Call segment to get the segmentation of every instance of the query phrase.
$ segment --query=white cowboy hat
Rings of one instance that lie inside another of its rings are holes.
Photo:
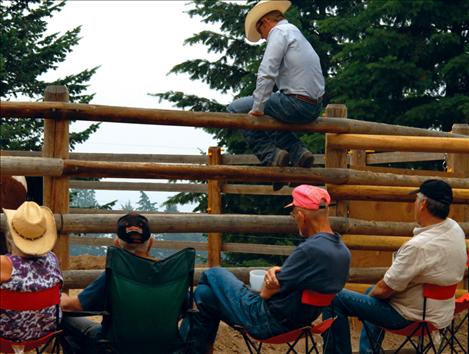
[[[257,22],[265,15],[270,12],[277,10],[283,13],[285,13],[291,5],[291,1],[285,0],[266,0],[264,1],[259,1],[248,13],[245,20],[245,34],[247,39],[251,42],[258,42],[261,38],[261,34],[257,31],[256,26]]]
[[[27,185],[26,180],[24,176],[6,176],[2,175],[0,178],[0,208],[16,209],[26,200],[27,192]]]
[[[26,201],[17,210],[7,209],[2,209],[6,216],[7,222],[12,240],[15,246],[24,254],[34,256],[41,256],[51,251],[55,244],[57,239],[57,234],[55,221],[53,213],[49,208],[40,206],[34,202]]]

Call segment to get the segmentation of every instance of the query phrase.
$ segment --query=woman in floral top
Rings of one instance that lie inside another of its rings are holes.
[[[25,202],[16,210],[3,209],[7,218],[9,230],[9,241],[11,248],[10,254],[0,256],[0,290],[5,290],[25,292],[35,292],[47,289],[57,285],[62,285],[63,279],[56,256],[51,251],[57,239],[56,228],[53,214],[48,208],[40,206],[33,202]],[[55,330],[57,325],[57,319],[61,317],[60,308],[56,306],[51,306],[40,310],[28,311],[19,311],[0,309],[0,329],[1,337],[11,341],[17,342],[39,338]]]

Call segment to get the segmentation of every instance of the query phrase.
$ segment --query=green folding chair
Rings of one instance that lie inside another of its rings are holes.
[[[184,249],[167,258],[157,262],[136,256],[125,250],[119,248],[111,247],[107,251],[106,272],[106,303],[105,308],[107,315],[103,316],[103,334],[105,345],[110,351],[124,354],[147,353],[157,354],[176,353],[184,352],[190,344],[182,338],[179,332],[178,322],[192,306],[193,281],[195,257],[195,251],[192,247]]]

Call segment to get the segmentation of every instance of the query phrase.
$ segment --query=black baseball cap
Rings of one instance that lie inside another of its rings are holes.
[[[451,204],[453,200],[453,196],[451,186],[447,183],[442,180],[434,179],[430,179],[425,181],[421,184],[420,188],[410,193],[412,194],[421,193],[431,199],[447,205]]]
[[[151,234],[149,224],[147,218],[135,212],[131,212],[118,219],[118,223],[117,232],[118,237],[124,241],[131,244],[141,244],[145,242],[150,238]]]

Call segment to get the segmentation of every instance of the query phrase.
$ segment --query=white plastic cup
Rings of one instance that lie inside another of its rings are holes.
[[[259,270],[254,270],[250,271],[249,275],[250,285],[251,290],[258,292],[260,292],[261,291],[264,280],[265,275],[267,271],[258,269]]]

